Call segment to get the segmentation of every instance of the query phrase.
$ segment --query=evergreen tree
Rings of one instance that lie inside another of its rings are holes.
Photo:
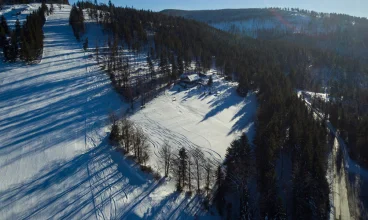
[[[153,81],[155,78],[155,74],[154,65],[152,61],[151,55],[149,52],[147,55],[147,60],[148,68],[150,69],[148,69],[150,77],[151,82],[153,82]]]
[[[178,191],[182,191],[187,184],[187,173],[188,159],[188,155],[186,150],[183,146],[179,151],[179,153],[177,157],[173,162],[173,173],[176,177],[176,182],[177,180],[176,186]]]
[[[224,214],[224,204],[226,203],[225,196],[225,176],[222,170],[222,168],[220,165],[217,169],[216,176],[217,174],[216,181],[216,185],[217,189],[215,193],[214,200],[217,209],[220,215],[223,216]]]
[[[84,43],[83,42],[83,47],[84,51],[87,51],[88,47],[88,37],[86,37]]]
[[[83,34],[85,30],[84,19],[83,9],[80,7],[78,7],[74,4],[72,7],[70,14],[69,20],[69,24],[71,25],[75,36],[78,41],[80,40],[81,33],[82,34]]]
[[[4,32],[6,35],[10,35],[10,30],[7,23],[6,19],[3,14],[2,16],[1,14],[0,22],[1,28]]]
[[[15,62],[17,60],[18,54],[19,45],[18,44],[18,35],[17,37],[16,32],[12,32],[11,37],[10,43],[11,42],[8,55],[8,60],[12,62]]]
[[[0,48],[3,48],[5,44],[6,39],[6,35],[5,31],[2,27],[1,25],[0,28]]]

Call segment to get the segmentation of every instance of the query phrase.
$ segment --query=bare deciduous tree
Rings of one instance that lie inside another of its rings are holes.
[[[147,161],[149,157],[149,150],[148,139],[146,135],[145,135],[143,131],[140,127],[136,127],[133,135],[133,141],[132,139],[134,154],[140,164],[145,164]]]
[[[161,162],[163,165],[165,176],[166,177],[168,176],[171,164],[172,158],[172,152],[171,147],[166,140],[163,145],[159,151],[158,150],[159,157],[160,155]]]
[[[131,143],[132,145],[132,140],[133,136],[132,135],[134,127],[133,128],[134,123],[127,119],[123,119],[121,125],[122,137],[124,144],[124,148],[127,154],[128,152],[129,154]]]
[[[188,170],[188,186],[190,193],[192,190],[192,172],[191,168],[193,164],[192,161],[192,155],[190,154],[188,154],[188,164],[187,162]]]
[[[205,188],[207,197],[209,195],[210,187],[211,182],[213,173],[213,166],[210,160],[208,159],[207,159],[204,164],[203,166],[205,173]]]
[[[202,173],[202,165],[204,161],[204,155],[202,151],[198,147],[193,150],[192,150],[191,154],[193,159],[195,170],[195,177],[197,185],[197,190],[199,193],[200,189],[200,184]]]

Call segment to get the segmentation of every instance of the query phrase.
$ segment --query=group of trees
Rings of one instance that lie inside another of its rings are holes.
[[[220,214],[228,215],[224,208],[239,207],[239,210],[232,211],[233,215],[246,219],[260,218],[285,219],[289,216],[300,219],[328,219],[330,207],[329,200],[329,186],[326,178],[328,153],[327,130],[322,120],[315,119],[312,111],[305,107],[305,103],[296,96],[289,78],[275,68],[272,72],[265,72],[259,75],[257,86],[258,90],[259,109],[257,113],[256,128],[257,132],[253,142],[254,146],[252,151],[245,135],[234,141],[228,149],[224,164],[225,169],[219,170],[218,174],[215,200]],[[288,154],[291,164],[290,180],[292,188],[286,189],[291,196],[285,197],[280,195],[281,179],[275,168]],[[250,182],[253,178],[257,180],[257,187],[260,197],[252,202],[257,204],[251,204],[249,190]],[[224,206],[227,194],[237,198],[235,206],[228,201],[228,205]]]
[[[67,0],[0,0],[0,6],[7,4],[5,5],[22,4],[40,3],[44,2],[48,4],[53,4],[51,3],[58,4],[65,4],[69,5],[69,1]]]
[[[8,27],[5,17],[1,15],[0,36],[0,46],[3,50],[3,54],[6,61],[14,62],[20,59],[29,62],[33,61],[37,59],[42,56],[43,48],[43,39],[44,37],[42,28],[46,21],[45,17],[45,13],[50,13],[44,1],[42,6],[37,10],[28,15],[25,22],[21,25],[18,19],[16,22],[14,30]]]
[[[224,167],[219,166],[216,173],[216,190],[214,198],[214,202],[220,215],[225,215],[225,208],[227,208],[227,219],[232,219],[237,216],[241,219],[254,219],[255,212],[249,202],[249,184],[251,176],[254,175],[254,160],[252,151],[246,135],[244,133],[240,138],[233,141],[227,151],[224,163]],[[226,202],[225,195],[229,192],[233,192],[233,196],[238,201],[234,201],[239,205],[239,211],[231,211],[229,207],[232,207],[232,201]]]
[[[116,146],[118,150],[122,150],[126,154],[132,154],[139,164],[145,165],[149,158],[150,152],[148,142],[148,137],[139,126],[135,125],[131,120],[125,119],[118,121],[115,116],[112,116],[112,120],[113,122],[111,132],[109,138],[111,143]]]
[[[171,176],[175,178],[178,191],[188,190],[190,192],[195,191],[199,193],[204,190],[206,196],[210,196],[210,191],[213,184],[215,169],[214,169],[216,162],[206,157],[202,150],[199,147],[189,150],[183,147],[178,150],[165,141],[158,151],[157,154],[160,165],[160,169],[162,169],[165,177]],[[115,115],[111,116],[112,123],[111,132],[109,137],[110,143],[125,154],[129,154],[133,156],[139,164],[146,165],[151,153],[147,136],[141,128],[128,119],[117,120]]]
[[[177,190],[180,191],[187,189],[190,193],[195,190],[198,194],[199,192],[204,191],[206,196],[209,197],[211,188],[213,186],[212,182],[214,178],[215,170],[215,166],[216,162],[211,159],[213,158],[207,158],[201,149],[198,147],[188,150],[183,147],[178,150],[178,152],[174,152],[169,144],[166,141],[158,153],[163,158],[161,162],[165,171],[165,176],[168,176],[170,174],[175,178]]]
[[[74,3],[70,12],[69,23],[69,25],[71,25],[75,36],[78,41],[80,40],[80,36],[85,32],[84,17],[83,9],[75,4]]]
[[[290,95],[280,93],[271,95],[271,99],[266,102],[261,101],[258,116],[257,134],[255,140],[256,147],[255,150],[258,175],[257,176],[259,189],[262,195],[260,201],[260,205],[261,213],[266,216],[277,216],[280,212],[277,204],[279,197],[277,192],[278,180],[276,173],[276,161],[286,153],[290,153],[292,164],[292,194],[293,206],[288,208],[288,214],[301,219],[328,219],[329,208],[329,187],[326,179],[328,150],[326,141],[327,133],[324,123],[314,119],[312,111],[307,110],[303,101],[299,100],[295,95]],[[294,94],[289,86],[289,94]],[[269,91],[275,93],[278,89]],[[284,98],[280,99],[281,94]],[[270,94],[262,94],[268,96]]]

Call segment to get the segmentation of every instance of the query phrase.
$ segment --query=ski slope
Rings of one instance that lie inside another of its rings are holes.
[[[113,150],[107,141],[109,126],[108,116],[110,112],[124,112],[127,106],[111,87],[109,79],[88,55],[83,53],[81,44],[76,41],[68,22],[71,6],[64,5],[60,11],[55,6],[55,13],[48,17],[44,29],[45,34],[43,59],[39,64],[27,65],[23,63],[0,63],[0,219],[169,219],[205,217],[210,214],[201,209],[202,201],[200,197],[176,193],[174,181],[166,178],[156,182],[151,176],[140,171],[139,167]],[[243,131],[254,132],[252,120],[256,106],[254,93],[246,99],[235,96],[234,86],[225,83],[216,87],[220,94],[203,96],[195,90],[176,92],[175,88],[148,104],[147,108],[131,116],[136,122],[143,125],[153,141],[157,142],[158,132],[170,130],[168,137],[178,137],[190,146],[198,145],[204,148],[217,159],[222,159],[226,149],[235,136]],[[177,96],[178,102],[174,103],[168,102],[172,96]],[[180,124],[176,130],[169,123]],[[158,120],[165,120],[165,124],[160,124]],[[159,107],[163,108],[161,112],[154,109]],[[188,117],[178,118],[182,113]],[[198,126],[198,130],[191,130]],[[163,130],[156,130],[161,126]]]

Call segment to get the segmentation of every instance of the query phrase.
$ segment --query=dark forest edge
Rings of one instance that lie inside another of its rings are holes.
[[[25,4],[38,3],[46,2],[44,3],[48,4],[65,4],[69,5],[69,0],[0,0],[0,9],[5,5]]]
[[[46,21],[46,16],[54,12],[53,4],[49,9],[44,1],[41,6],[41,7],[26,17],[26,21],[21,25],[18,19],[13,30],[9,27],[5,18],[3,15],[1,16],[0,33],[0,47],[3,51],[4,60],[8,62],[16,62],[17,60],[21,60],[30,63],[42,59],[44,34],[42,29]]]

